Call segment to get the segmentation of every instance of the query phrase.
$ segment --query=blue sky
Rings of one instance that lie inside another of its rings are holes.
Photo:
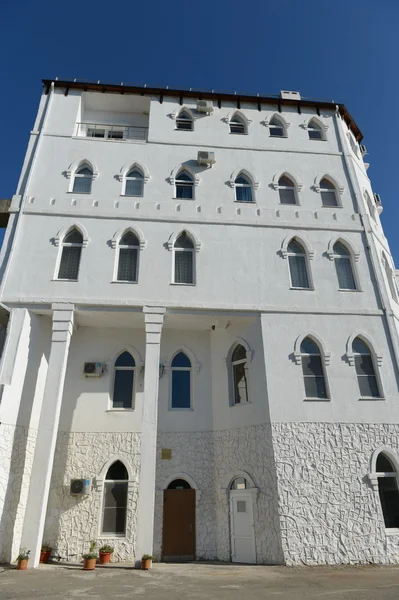
[[[396,263],[399,267],[399,238],[397,234],[399,211],[396,186],[391,183],[398,170],[396,148],[399,135],[398,103],[399,99],[398,58],[399,0],[273,0],[214,0],[210,3],[155,0],[140,2],[129,0],[93,0],[61,2],[45,0],[1,0],[0,70],[2,85],[0,110],[3,115],[1,152],[3,165],[0,181],[0,197],[9,197],[14,193],[41,92],[41,79],[58,77],[180,87],[193,87],[277,95],[281,89],[299,90],[303,96],[333,100],[345,103],[363,132],[368,150],[369,174],[375,192],[380,193],[384,206],[383,223]]]

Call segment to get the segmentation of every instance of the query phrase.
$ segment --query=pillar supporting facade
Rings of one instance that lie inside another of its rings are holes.
[[[151,307],[143,306],[145,321],[146,347],[145,352],[144,393],[144,401],[141,434],[141,461],[137,515],[137,533],[135,557],[137,567],[143,554],[152,554],[153,548],[154,522],[155,492],[158,407],[159,373],[161,333],[166,309],[163,307]]]
[[[41,547],[47,507],[58,429],[67,362],[74,321],[74,305],[66,303],[54,303],[52,307],[52,335],[48,369],[43,398],[31,474],[29,490],[22,536],[21,546],[30,550],[29,568],[35,568],[39,565]]]

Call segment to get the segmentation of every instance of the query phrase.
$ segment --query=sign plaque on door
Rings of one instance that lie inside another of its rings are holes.
[[[168,448],[162,448],[161,451],[161,459],[164,460],[171,460],[172,458],[172,450]]]

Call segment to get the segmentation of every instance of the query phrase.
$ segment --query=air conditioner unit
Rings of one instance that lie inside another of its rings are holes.
[[[378,206],[382,204],[380,195],[376,193],[374,193],[374,199],[377,206],[378,204]]]
[[[301,97],[299,92],[295,91],[281,90],[280,93],[280,98],[282,99],[286,99],[301,100]]]
[[[105,368],[104,369],[104,364],[100,362],[85,362],[84,365],[84,373],[85,377],[101,377],[104,372]]]
[[[213,112],[213,103],[212,101],[204,100],[198,100],[197,103],[197,110],[199,113],[203,113],[210,114]]]
[[[91,480],[89,479],[85,478],[83,479],[72,479],[70,483],[70,491],[71,495],[89,495],[91,492]]]
[[[206,165],[211,166],[216,163],[215,158],[215,154],[214,152],[204,151],[198,151],[197,160],[198,165]]]
[[[362,156],[365,156],[367,153],[367,149],[365,145],[360,145],[360,149]]]

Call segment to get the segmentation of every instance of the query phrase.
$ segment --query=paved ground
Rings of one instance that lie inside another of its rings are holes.
[[[354,567],[308,567],[298,568],[255,566],[242,566],[206,563],[178,565],[157,564],[148,572],[137,571],[126,567],[99,567],[93,572],[85,572],[78,567],[57,565],[43,565],[39,569],[22,572],[6,568],[0,571],[0,600],[32,600],[38,598],[52,600],[111,600],[120,598],[159,600],[256,600],[261,599],[284,600],[399,600],[399,567],[380,567],[376,566]]]

